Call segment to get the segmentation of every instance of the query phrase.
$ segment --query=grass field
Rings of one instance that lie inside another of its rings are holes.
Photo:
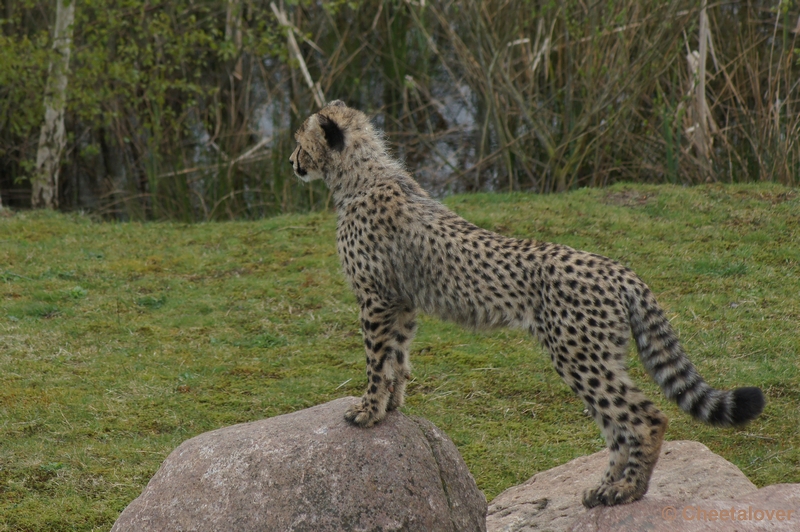
[[[186,225],[97,223],[87,216],[25,211],[0,219],[0,531],[108,530],[120,511],[137,496],[169,452],[193,435],[224,426],[290,412],[346,395],[360,395],[365,379],[356,305],[339,269],[335,248],[335,215],[328,213],[286,216],[255,222]],[[719,430],[701,425],[666,401],[632,355],[633,377],[671,419],[667,439],[696,439],[735,464],[757,485],[800,481],[800,334],[800,197],[795,190],[767,185],[688,188],[625,186],[546,196],[515,194],[456,196],[446,203],[476,224],[513,236],[551,240],[610,256],[633,268],[651,285],[702,374],[716,387],[758,385],[769,400],[763,416],[742,430]],[[598,430],[536,344],[521,332],[469,333],[445,322],[424,318],[412,350],[414,374],[404,412],[428,418],[453,438],[487,499],[541,471],[604,448]]]

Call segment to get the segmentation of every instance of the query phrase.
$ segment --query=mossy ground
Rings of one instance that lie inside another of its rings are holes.
[[[332,213],[286,216],[255,222],[180,224],[97,223],[87,216],[28,211],[0,219],[0,531],[107,530],[124,507],[137,496],[169,452],[189,437],[218,427],[290,412],[346,395],[360,395],[365,379],[356,305],[339,268],[335,250],[335,217]],[[613,257],[634,269],[650,284],[682,338],[686,350],[709,382],[718,387],[761,385],[769,400],[763,417],[739,431],[704,427],[666,401],[632,354],[630,367],[635,379],[671,419],[667,439],[694,439],[736,464],[757,485],[800,481],[800,338],[800,200],[796,191],[771,185],[691,188],[624,186],[559,195],[489,194],[451,197],[446,203],[472,222],[509,235],[555,241]],[[541,471],[603,448],[603,440],[580,404],[551,368],[548,358],[526,334],[514,331],[477,334],[425,317],[411,352],[414,374],[404,412],[428,418],[451,435],[488,499]]]

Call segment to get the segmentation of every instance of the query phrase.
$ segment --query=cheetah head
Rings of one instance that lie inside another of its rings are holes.
[[[324,178],[329,171],[342,157],[348,142],[348,129],[354,126],[358,127],[358,123],[368,121],[363,113],[348,107],[340,100],[335,100],[319,111],[306,119],[295,134],[297,145],[289,159],[294,171],[298,178],[305,182],[309,182],[318,179]]]

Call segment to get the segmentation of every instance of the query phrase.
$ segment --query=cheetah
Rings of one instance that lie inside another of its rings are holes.
[[[409,347],[417,327],[416,317],[418,310],[477,330],[509,325],[527,330],[546,348],[556,372],[581,399],[599,427],[610,451],[609,463],[598,487],[583,492],[584,506],[627,504],[644,496],[667,429],[667,417],[632,383],[624,364],[632,334],[644,367],[669,399],[698,420],[721,427],[744,425],[762,412],[765,401],[760,388],[744,387],[729,391],[716,390],[705,382],[684,352],[673,329],[650,289],[633,271],[614,260],[554,243],[509,238],[475,226],[430,197],[389,152],[381,133],[374,129],[366,115],[336,100],[306,119],[295,134],[297,146],[289,158],[295,173],[304,182],[322,178],[330,190],[337,212],[337,249],[345,273],[358,302],[366,355],[368,387],[361,400],[346,411],[345,418],[356,426],[369,427],[383,419],[388,411],[402,407],[410,374]]]

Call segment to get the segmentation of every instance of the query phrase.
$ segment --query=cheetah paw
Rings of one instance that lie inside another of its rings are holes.
[[[603,483],[598,487],[594,489],[587,489],[583,495],[583,505],[587,508],[592,508],[599,505],[611,506],[630,503],[639,499],[644,495],[647,490],[647,486],[641,487],[619,481],[611,483]]]
[[[372,411],[370,407],[362,402],[360,402],[347,409],[344,415],[345,420],[355,425],[365,428],[371,427],[380,420],[374,411]]]

